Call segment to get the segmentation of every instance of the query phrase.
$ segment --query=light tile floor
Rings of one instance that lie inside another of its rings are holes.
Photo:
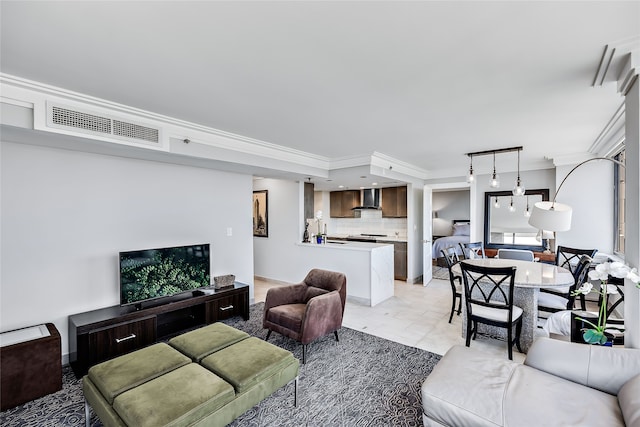
[[[347,301],[343,322],[344,326],[387,339],[442,355],[455,344],[465,345],[465,341],[462,335],[461,317],[454,314],[452,323],[448,323],[451,304],[451,288],[448,280],[433,279],[426,287],[421,284],[410,284],[400,281],[395,281],[395,296],[373,307],[366,306]],[[479,336],[470,345],[501,358],[507,358],[506,342]],[[254,297],[256,302],[264,301],[268,288],[282,285],[282,283],[256,278],[254,282]],[[514,345],[513,355],[514,361],[523,362],[525,355],[518,352]]]

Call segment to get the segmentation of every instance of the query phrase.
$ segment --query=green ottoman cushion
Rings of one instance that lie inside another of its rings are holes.
[[[255,337],[251,337],[216,352],[206,357],[201,361],[202,365],[233,385],[238,394],[242,393],[265,379],[274,375],[296,360],[292,353]]]
[[[103,362],[90,368],[88,372],[88,376],[107,401],[112,404],[116,396],[139,385],[190,363],[190,359],[165,343],[160,343],[123,355],[111,360]]]
[[[212,353],[245,339],[250,336],[246,333],[222,323],[215,323],[178,336],[169,340],[169,344],[184,354],[192,358],[193,362],[199,362],[205,357]]]
[[[235,398],[234,390],[232,386],[198,364],[191,363],[119,395],[114,400],[114,409],[126,424],[130,426],[148,427],[163,426],[183,426],[190,425],[212,413]]]

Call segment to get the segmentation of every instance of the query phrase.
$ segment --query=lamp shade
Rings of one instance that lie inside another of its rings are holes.
[[[569,230],[571,226],[572,208],[568,205],[546,201],[545,201],[535,203],[530,217],[529,218],[528,222],[531,226],[540,230],[556,231],[565,231]]]

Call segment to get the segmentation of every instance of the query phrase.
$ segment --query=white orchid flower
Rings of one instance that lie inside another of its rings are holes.
[[[607,294],[618,294],[619,292],[617,286],[609,284],[602,284],[601,286],[601,290]]]
[[[609,274],[617,278],[625,278],[627,277],[629,272],[630,272],[630,268],[626,265],[620,262],[613,262],[609,267]]]
[[[592,283],[586,282],[582,284],[581,287],[576,290],[577,293],[586,294],[590,293],[593,287]]]
[[[638,270],[637,268],[633,268],[628,272],[627,277],[628,279],[637,284],[640,282],[640,275],[638,274]]]
[[[597,268],[604,264],[601,264],[596,267],[596,269],[589,271],[588,275],[589,279],[593,280],[597,280],[604,281],[608,280],[608,271],[602,271],[606,269],[601,269]]]

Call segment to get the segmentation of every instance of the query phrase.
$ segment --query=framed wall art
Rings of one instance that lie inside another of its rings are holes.
[[[253,235],[257,237],[268,237],[268,190],[253,191]]]

